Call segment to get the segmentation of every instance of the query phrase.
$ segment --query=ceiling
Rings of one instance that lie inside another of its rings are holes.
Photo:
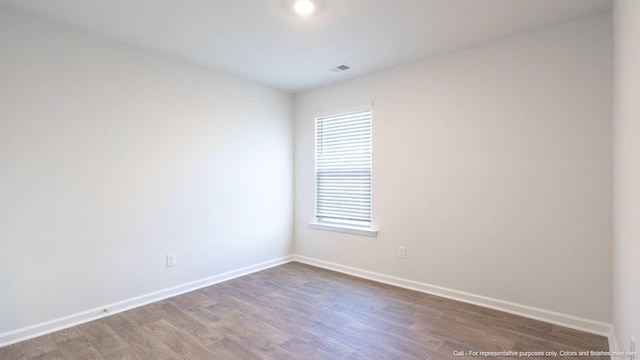
[[[311,17],[303,18],[294,15],[287,5],[291,0],[9,0],[0,0],[0,4],[139,46],[150,48],[169,55],[290,92],[296,92],[398,66],[429,57],[605,11],[611,9],[611,0],[322,0],[320,11]],[[345,72],[333,73],[326,70],[345,63],[353,68]]]

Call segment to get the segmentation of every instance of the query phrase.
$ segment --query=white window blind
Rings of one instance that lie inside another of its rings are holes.
[[[358,226],[371,226],[372,164],[372,109],[361,110],[316,118],[316,222],[333,223]]]

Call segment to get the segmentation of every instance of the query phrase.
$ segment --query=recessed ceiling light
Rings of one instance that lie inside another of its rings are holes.
[[[316,8],[316,4],[311,0],[295,0],[294,5],[293,3],[293,8],[296,13],[301,16],[308,16],[312,14],[315,10]]]

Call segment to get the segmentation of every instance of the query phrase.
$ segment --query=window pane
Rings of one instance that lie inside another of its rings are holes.
[[[323,117],[316,119],[316,220],[320,222],[330,222],[361,226],[371,226],[371,194],[372,132],[371,109],[364,110]]]

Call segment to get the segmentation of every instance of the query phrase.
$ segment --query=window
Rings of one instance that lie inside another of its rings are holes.
[[[362,110],[330,115],[316,118],[316,225],[333,225],[340,227],[370,228],[372,220],[372,112],[370,108]]]

